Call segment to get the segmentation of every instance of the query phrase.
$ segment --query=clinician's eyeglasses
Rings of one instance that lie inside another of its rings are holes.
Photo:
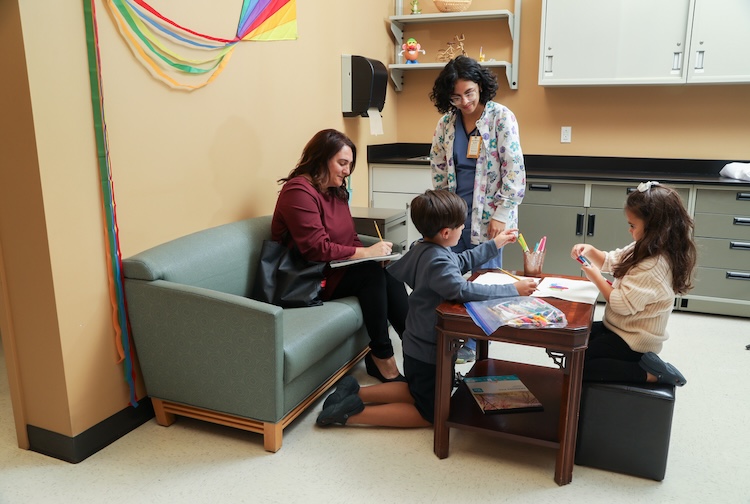
[[[477,88],[474,88],[467,91],[462,95],[452,95],[450,98],[450,102],[452,105],[457,107],[463,104],[464,100],[472,101],[476,98],[477,94]]]

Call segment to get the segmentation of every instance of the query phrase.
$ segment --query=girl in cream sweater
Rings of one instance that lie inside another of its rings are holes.
[[[573,258],[582,261],[582,271],[596,285],[607,302],[602,321],[593,324],[588,348],[585,355],[583,380],[590,381],[658,382],[681,386],[686,383],[684,376],[672,365],[661,360],[657,355],[668,337],[666,329],[668,319],[673,307],[675,295],[687,293],[692,287],[691,280],[696,263],[696,248],[692,238],[693,222],[676,191],[656,182],[643,182],[628,196],[624,211],[634,242],[623,248],[608,252],[601,251],[589,244],[576,244],[570,253]],[[601,274],[602,270],[615,276],[611,284]]]

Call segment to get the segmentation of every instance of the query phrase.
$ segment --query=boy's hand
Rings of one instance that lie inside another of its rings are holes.
[[[514,285],[518,291],[520,296],[528,296],[536,290],[537,284],[537,280],[535,279],[528,278],[514,283]]]
[[[506,244],[515,242],[517,239],[517,233],[518,229],[507,229],[503,231],[496,235],[493,239],[498,249],[502,247]]]

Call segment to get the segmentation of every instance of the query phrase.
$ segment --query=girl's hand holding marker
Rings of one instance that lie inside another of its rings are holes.
[[[576,252],[576,247],[574,247],[572,254],[577,262],[584,266],[582,269],[588,278],[593,281],[592,276],[597,273],[601,276],[601,271],[586,257],[582,254],[575,256]],[[612,282],[608,279],[604,278],[609,285],[612,286]]]

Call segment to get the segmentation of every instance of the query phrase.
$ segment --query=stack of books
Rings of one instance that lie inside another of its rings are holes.
[[[516,375],[502,375],[496,376],[464,377],[464,382],[484,413],[513,413],[543,411],[543,405],[528,389]]]

